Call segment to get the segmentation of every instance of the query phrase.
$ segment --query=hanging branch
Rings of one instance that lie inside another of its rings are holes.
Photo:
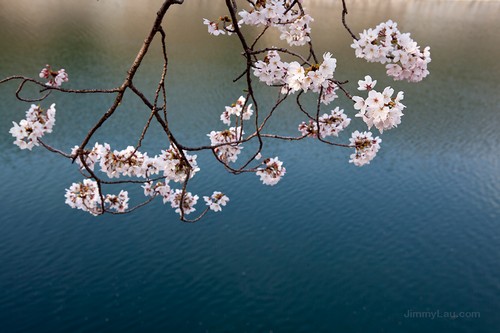
[[[203,20],[212,36],[235,35],[241,47],[239,55],[244,57],[242,72],[232,82],[241,81],[245,94],[226,107],[220,118],[227,128],[209,133],[210,145],[187,146],[178,140],[170,128],[170,117],[167,100],[168,69],[169,65],[167,35],[161,23],[172,4],[183,4],[184,0],[165,0],[156,14],[153,24],[124,79],[118,87],[109,89],[67,89],[60,86],[69,79],[64,69],[56,71],[47,66],[43,68],[39,76],[49,81],[44,82],[28,77],[16,75],[0,80],[0,85],[11,81],[20,82],[14,94],[19,101],[32,103],[45,101],[51,94],[115,94],[113,102],[88,131],[83,140],[68,153],[53,147],[40,138],[52,131],[55,121],[55,103],[47,109],[33,103],[20,124],[15,123],[9,132],[17,139],[14,143],[22,149],[31,149],[39,145],[78,164],[78,170],[85,179],[66,190],[66,202],[70,207],[84,210],[94,215],[130,213],[148,204],[158,197],[175,209],[184,223],[196,223],[211,211],[218,212],[230,200],[224,193],[217,191],[203,198],[207,206],[195,217],[191,216],[200,197],[189,192],[189,182],[200,170],[193,152],[208,152],[232,174],[255,173],[265,185],[275,186],[287,172],[278,157],[262,157],[263,152],[269,156],[269,142],[276,140],[293,142],[312,138],[330,146],[355,149],[348,162],[361,166],[370,163],[380,148],[380,138],[367,131],[353,131],[348,143],[336,142],[339,135],[350,123],[351,119],[338,107],[325,112],[324,109],[338,98],[336,92],[340,89],[369,128],[375,127],[381,132],[396,127],[401,121],[403,92],[393,97],[394,90],[387,86],[381,93],[374,89],[377,81],[368,76],[358,82],[358,89],[369,93],[366,98],[353,95],[344,86],[349,81],[335,78],[336,60],[329,51],[319,57],[313,45],[310,23],[312,19],[298,0],[271,3],[267,0],[241,0],[250,10],[237,10],[237,0],[224,0],[228,12],[216,21]],[[353,47],[358,58],[386,64],[387,74],[398,80],[418,82],[428,75],[427,65],[430,61],[429,47],[416,51],[411,40],[402,37],[395,23],[390,20],[375,27],[372,34],[362,33],[358,39],[346,23],[347,8],[346,1],[342,0],[342,24],[353,39]],[[87,147],[104,123],[110,120],[120,107],[128,90],[140,100],[148,112],[142,131],[129,147],[120,151],[112,149],[107,143]],[[163,62],[152,100],[134,84],[137,72],[159,33]],[[273,133],[267,129],[273,118],[279,120],[279,109],[285,109],[289,112],[299,112],[306,119],[295,128],[301,134],[296,136]],[[150,133],[149,128],[156,122],[162,129],[168,146],[159,155],[151,156],[140,151],[143,141]],[[141,186],[147,198],[129,209],[128,191],[120,190],[119,194],[108,194],[103,190],[116,185]],[[255,84],[266,85],[277,92],[277,97],[271,106],[261,103],[255,88]],[[287,47],[262,45],[265,35],[272,30],[280,31],[280,39],[286,41]],[[28,84],[40,87],[39,96],[32,98],[23,97],[22,93]],[[243,145],[254,141],[254,148],[245,159],[239,158]],[[252,38],[252,32],[246,31],[245,26],[259,27],[258,33]],[[311,105],[304,99],[306,94],[313,94],[315,102]],[[293,60],[284,62],[282,55]],[[407,52],[406,44],[413,46]]]

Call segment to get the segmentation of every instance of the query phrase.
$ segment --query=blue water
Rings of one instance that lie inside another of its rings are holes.
[[[202,195],[222,189],[232,199],[222,213],[209,215],[197,224],[181,224],[176,213],[158,201],[130,215],[93,217],[64,205],[64,189],[81,177],[67,161],[39,149],[30,153],[16,149],[8,132],[12,121],[22,119],[27,105],[14,99],[15,84],[0,86],[2,117],[0,124],[1,199],[0,206],[0,332],[473,332],[499,332],[500,326],[500,137],[498,16],[499,2],[405,1],[365,3],[353,2],[348,18],[356,32],[392,17],[422,45],[432,46],[431,75],[419,85],[389,81],[380,66],[353,59],[347,33],[339,26],[339,5],[311,4],[318,51],[333,50],[339,62],[338,75],[355,81],[370,73],[382,84],[404,91],[407,108],[400,127],[383,134],[382,150],[370,165],[359,169],[347,163],[350,152],[321,145],[312,140],[297,143],[269,142],[268,154],[281,156],[288,172],[276,187],[264,187],[254,175],[231,176],[208,154],[198,154],[201,172],[193,181],[193,191]],[[67,68],[71,87],[113,87],[123,77],[146,33],[158,5],[154,0],[141,5],[116,1],[83,2],[55,0],[44,2],[23,1],[0,3],[0,78],[17,73],[34,76],[46,62]],[[170,107],[173,126],[180,139],[190,144],[208,144],[205,133],[222,125],[218,119],[224,105],[241,95],[241,86],[231,84],[230,79],[239,74],[238,45],[235,39],[207,37],[200,18],[220,16],[222,7],[207,1],[186,1],[166,17],[171,64]],[[50,97],[58,106],[56,128],[47,141],[66,150],[76,144],[110,102],[110,97],[58,96]],[[126,146],[131,135],[138,135],[148,114],[135,99],[124,101],[124,112],[97,134],[99,139]],[[147,89],[157,80],[161,57],[157,48],[139,73],[138,85]],[[282,108],[273,129],[293,134],[302,117],[295,110]],[[416,318],[416,313],[475,313],[474,318]],[[164,146],[157,128],[145,146],[157,154]],[[353,117],[354,111],[343,98],[338,103]],[[263,101],[270,102],[274,97],[259,89]]]

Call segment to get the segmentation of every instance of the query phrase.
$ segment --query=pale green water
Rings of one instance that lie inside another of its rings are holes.
[[[208,216],[202,223],[191,225],[180,224],[172,210],[158,202],[129,216],[94,218],[64,206],[64,189],[80,178],[76,170],[58,157],[39,150],[30,153],[16,149],[8,132],[12,120],[20,120],[27,106],[15,101],[13,83],[0,87],[3,104],[0,137],[2,173],[0,240],[0,332],[86,332],[107,331],[225,332],[497,332],[500,289],[500,194],[499,37],[499,2],[414,1],[356,1],[350,4],[349,22],[355,32],[391,18],[423,46],[430,45],[432,54],[431,75],[418,86],[386,79],[382,67],[354,59],[347,33],[341,28],[338,2],[311,3],[315,44],[320,53],[331,50],[338,59],[338,76],[354,82],[368,73],[397,90],[404,90],[407,108],[401,127],[383,134],[382,150],[370,166],[359,169],[347,163],[349,152],[309,142],[269,144],[270,153],[284,159],[288,172],[278,187],[263,187],[254,175],[230,176],[207,153],[198,156],[202,171],[192,187],[201,194],[218,188],[228,193],[232,201],[222,214]],[[74,88],[113,87],[121,81],[148,30],[160,1],[53,1],[24,1],[0,1],[0,77],[18,73],[34,77],[45,63],[66,67]],[[225,105],[240,95],[241,88],[230,80],[241,72],[236,39],[208,37],[201,22],[203,17],[214,18],[223,13],[218,1],[188,1],[169,12],[166,25],[171,60],[169,94],[171,117],[177,135],[188,144],[207,144],[206,132],[221,127],[219,116]],[[58,120],[48,142],[67,149],[80,141],[94,119],[110,105],[110,97],[57,96]],[[113,134],[112,144],[127,145],[129,136],[139,134],[147,115],[135,99],[126,99],[123,112],[98,135],[102,142],[105,133]],[[439,311],[480,311],[480,319],[413,319],[403,316],[408,311]],[[155,85],[162,64],[158,48],[139,73],[138,85],[146,89]],[[294,133],[302,116],[284,108],[272,126],[282,133]],[[150,139],[145,146],[156,152],[165,145]],[[352,117],[355,113],[344,98],[339,103]],[[275,98],[258,89],[265,102]]]

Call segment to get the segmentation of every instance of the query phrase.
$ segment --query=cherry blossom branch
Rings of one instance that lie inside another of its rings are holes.
[[[21,80],[24,82],[31,82],[44,88],[40,91],[43,92],[49,90],[53,90],[62,92],[67,93],[88,94],[101,93],[115,93],[119,91],[119,88],[107,89],[69,89],[52,86],[47,86],[47,84],[36,80],[32,78],[18,75],[14,75],[1,80],[0,79],[0,84],[5,83],[9,81],[16,80]]]
[[[301,1],[295,0],[290,2],[246,1],[253,9],[249,12],[242,10],[238,21],[236,0],[225,0],[229,15],[220,16],[218,22],[202,19],[214,36],[235,34],[240,41],[245,70],[232,81],[243,80],[245,95],[226,108],[219,119],[230,128],[209,133],[210,145],[184,146],[170,130],[166,91],[169,63],[165,31],[162,26],[164,16],[171,4],[182,4],[184,0],[165,0],[157,13],[151,28],[120,86],[112,89],[72,89],[60,88],[62,83],[68,81],[68,76],[64,69],[54,71],[47,65],[38,76],[49,80],[45,83],[25,76],[13,76],[0,80],[0,84],[12,81],[20,81],[15,94],[18,100],[26,102],[42,102],[53,92],[84,94],[116,93],[111,105],[88,132],[82,142],[68,154],[41,141],[43,134],[51,132],[55,121],[55,103],[47,110],[33,104],[19,124],[15,123],[9,132],[17,139],[14,143],[22,149],[31,149],[39,145],[52,152],[70,159],[79,165],[79,171],[85,178],[82,183],[74,183],[66,192],[66,202],[70,207],[84,210],[94,215],[130,213],[146,205],[158,196],[175,208],[182,222],[196,223],[210,211],[220,211],[230,199],[223,192],[214,191],[212,195],[202,197],[207,205],[197,217],[187,217],[194,211],[199,197],[188,191],[189,180],[200,170],[192,152],[211,151],[217,161],[231,174],[253,173],[260,177],[263,184],[273,186],[285,175],[286,171],[278,157],[260,159],[266,143],[273,140],[296,141],[313,138],[328,145],[354,149],[349,161],[358,167],[370,163],[380,148],[381,139],[368,131],[353,131],[348,144],[332,142],[327,137],[337,137],[352,121],[338,106],[323,115],[321,110],[337,98],[336,90],[340,89],[346,97],[354,103],[353,107],[370,129],[374,125],[381,133],[398,125],[405,107],[401,102],[404,96],[402,91],[393,97],[394,90],[388,86],[381,93],[373,89],[377,81],[368,76],[358,82],[358,90],[368,92],[367,99],[353,95],[344,86],[348,81],[335,79],[336,60],[329,51],[318,58],[310,34],[310,24],[313,20],[304,10]],[[408,36],[401,34],[392,20],[382,23],[369,33],[365,30],[357,39],[346,24],[347,6],[343,0],[342,23],[354,40],[352,45],[358,58],[386,64],[387,74],[398,80],[419,81],[428,75],[427,65],[430,61],[429,47],[422,51]],[[150,111],[135,145],[120,151],[114,150],[106,143],[85,148],[97,131],[118,109],[129,89]],[[134,78],[158,33],[163,59],[161,75],[151,99],[134,84]],[[297,128],[301,135],[293,136],[264,132],[271,118],[275,118],[284,101],[296,93],[294,106],[307,117]],[[139,151],[154,119],[160,125],[171,146],[153,157]],[[128,204],[128,192],[123,190],[117,195],[103,193],[103,185],[141,184],[148,199],[131,208]],[[277,28],[288,45],[305,47],[303,54],[284,47],[255,47],[272,28]],[[271,106],[262,106],[253,85],[263,83],[275,90],[278,96]],[[28,82],[40,86],[40,97],[31,99],[20,96]],[[258,144],[248,158],[235,164],[243,144],[252,141]],[[245,24],[263,27],[251,43],[240,27]],[[315,104],[309,105],[303,98],[306,93],[315,95]],[[289,55],[297,61],[288,62],[281,60],[281,55]],[[94,171],[96,163],[107,178]],[[124,180],[106,180],[121,176],[130,177]],[[177,189],[169,186],[170,181],[179,185]]]

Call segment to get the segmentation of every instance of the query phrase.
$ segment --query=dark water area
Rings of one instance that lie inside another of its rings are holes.
[[[350,1],[348,20],[355,33],[392,18],[422,46],[431,45],[430,76],[418,84],[391,81],[381,65],[355,59],[349,36],[342,27],[340,1],[322,1],[308,3],[313,18],[313,39],[319,54],[330,50],[337,59],[338,79],[350,79],[348,89],[355,91],[357,81],[368,74],[379,80],[379,85],[405,91],[405,115],[400,126],[382,135],[382,149],[369,166],[358,168],[348,163],[350,151],[328,147],[310,139],[298,143],[268,142],[268,153],[283,160],[288,174],[274,187],[263,186],[255,175],[230,176],[208,153],[197,154],[201,171],[193,181],[193,191],[203,195],[221,189],[231,200],[222,213],[210,214],[197,224],[181,224],[175,211],[158,201],[130,215],[94,217],[64,205],[64,190],[81,178],[75,166],[44,150],[22,151],[12,144],[9,128],[23,117],[29,105],[15,100],[16,83],[1,85],[0,158],[1,167],[0,234],[0,332],[440,332],[500,332],[500,129],[499,1]],[[135,57],[161,1],[0,1],[0,78],[15,74],[35,76],[46,63],[65,68],[70,76],[67,88],[117,87]],[[219,118],[224,106],[240,97],[242,86],[231,82],[243,69],[238,42],[235,38],[208,36],[202,18],[216,18],[225,12],[221,1],[187,1],[167,14],[165,25],[170,58],[169,99],[172,125],[180,140],[191,145],[209,144],[205,133],[222,128]],[[54,132],[47,137],[47,142],[67,150],[80,142],[97,117],[111,104],[113,96],[58,95],[48,98],[59,107]],[[127,96],[121,113],[100,131],[97,139],[124,148],[139,134],[148,115],[139,101]],[[144,90],[154,89],[162,66],[160,50],[156,45],[138,73],[136,84]],[[275,131],[295,135],[302,114],[282,108],[271,126]],[[154,155],[164,148],[157,127],[144,145]],[[261,85],[257,90],[264,104],[272,102],[276,95]],[[342,95],[335,103],[354,119],[353,107]],[[365,129],[357,117],[349,129]],[[273,45],[276,35],[265,42]],[[339,139],[348,141],[347,133]]]

